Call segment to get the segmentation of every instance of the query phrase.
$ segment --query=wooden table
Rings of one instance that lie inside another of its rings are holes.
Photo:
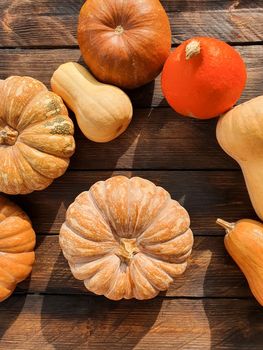
[[[30,279],[19,285],[13,296],[0,305],[0,349],[107,349],[112,350],[135,349],[245,349],[263,349],[263,311],[251,295],[244,278],[232,260],[226,254],[223,243],[224,231],[215,225],[216,218],[221,217],[230,221],[245,217],[255,218],[238,165],[223,153],[217,144],[215,137],[216,120],[202,122],[180,117],[168,107],[162,96],[159,77],[155,82],[130,93],[135,107],[134,119],[129,129],[118,139],[108,144],[91,143],[76,129],[77,150],[67,173],[44,191],[14,198],[30,215],[37,233],[37,261]],[[189,211],[195,236],[195,244],[188,271],[172,285],[168,292],[150,301],[128,301],[114,302],[86,293],[82,283],[73,278],[58,246],[58,233],[68,206],[80,192],[86,190],[95,182],[119,173],[144,177],[167,189],[174,199],[179,200]],[[68,61],[82,61],[76,39],[77,16],[83,0],[0,0],[0,70],[2,79],[12,75],[30,75],[49,85],[50,77],[59,64]],[[245,59],[248,71],[248,83],[241,102],[263,93],[263,0],[162,0],[171,22],[174,46],[194,35],[216,36],[235,46]]]

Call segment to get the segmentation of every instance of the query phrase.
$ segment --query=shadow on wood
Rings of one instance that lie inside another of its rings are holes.
[[[26,295],[15,295],[17,296],[12,296],[0,304],[0,342],[1,344],[1,339],[4,338],[5,334],[8,330],[19,317],[20,313],[23,309],[24,304],[26,299]]]
[[[102,297],[86,294],[88,295],[68,296],[55,296],[51,299],[48,295],[44,296],[42,305],[41,318],[41,324],[42,334],[53,349],[64,349],[85,348],[92,350],[105,349],[106,345],[108,349],[133,350],[143,337],[149,332],[156,320],[162,305],[162,299],[154,299],[154,301],[146,301],[126,300],[115,302]],[[62,253],[58,256],[57,262],[54,267],[49,283],[52,287],[56,278],[60,263],[63,258]],[[151,309],[151,312],[144,313],[145,309]]]

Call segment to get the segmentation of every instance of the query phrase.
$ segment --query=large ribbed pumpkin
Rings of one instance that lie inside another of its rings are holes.
[[[33,250],[35,245],[35,233],[27,216],[17,205],[2,197],[0,197],[0,302],[4,300],[10,296],[18,283],[24,280],[31,272],[33,263],[35,259],[35,255]]]
[[[39,81],[29,77],[22,77],[14,76],[0,82],[0,191],[9,194],[24,194],[29,193],[35,190],[42,190],[52,183],[54,179],[62,175],[67,169],[69,162],[69,157],[74,153],[75,145],[73,136],[74,128],[71,120],[68,116],[67,110],[61,98],[52,92],[48,91],[46,87]]]
[[[67,211],[66,220],[60,231],[60,244],[74,276],[79,280],[83,280],[87,289],[99,295],[103,295],[114,300],[135,298],[140,299],[147,299],[155,297],[161,291],[167,290],[174,278],[180,275],[185,271],[193,243],[193,237],[191,229],[189,228],[190,220],[187,212],[179,203],[172,199],[167,191],[147,180],[137,177],[129,179],[122,176],[117,176],[105,181],[101,181],[92,186],[89,191],[81,193]]]
[[[97,79],[103,82],[129,89],[135,88],[145,84],[153,80],[161,71],[164,63],[169,55],[171,46],[171,31],[168,17],[159,0],[88,0],[84,4],[80,12],[78,30],[78,41],[84,60]]]

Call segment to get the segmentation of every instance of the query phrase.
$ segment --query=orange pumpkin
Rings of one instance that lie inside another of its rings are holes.
[[[124,88],[135,88],[151,81],[160,73],[164,63],[170,53],[171,41],[171,32],[168,18],[159,0],[90,0],[85,2],[80,13],[78,31],[78,41],[84,60],[97,79],[104,82]]]
[[[114,300],[135,298],[140,299],[147,299],[155,297],[159,292],[168,289],[174,278],[180,275],[185,271],[193,243],[193,236],[190,227],[190,221],[187,211],[177,202],[172,200],[168,192],[149,181],[138,177],[129,179],[122,176],[117,176],[105,181],[101,181],[92,186],[89,191],[79,195],[67,211],[67,218],[60,231],[60,244],[73,274],[76,278],[84,281],[86,288],[97,294],[102,295]]]
[[[67,110],[61,98],[46,88],[40,81],[29,77],[12,76],[1,82],[0,87],[0,112],[1,116],[0,123],[0,191],[9,194],[24,194],[29,193],[35,190],[42,190],[51,184],[54,179],[62,175],[66,170],[69,164],[69,158],[74,152],[75,148],[75,144],[73,136],[74,128],[72,121],[68,116]]]
[[[10,201],[3,197],[0,197],[0,302],[4,300],[10,296],[18,283],[24,280],[31,272],[33,263],[35,259],[35,255],[33,250],[35,245],[35,233],[27,216],[19,207]]]
[[[165,64],[162,75],[162,87],[163,93],[168,102],[174,110],[185,116],[203,119],[215,117],[229,110],[237,101],[240,97],[245,86],[246,80],[246,67],[239,53],[233,48],[224,42],[213,38],[197,37],[184,42],[172,52]]]

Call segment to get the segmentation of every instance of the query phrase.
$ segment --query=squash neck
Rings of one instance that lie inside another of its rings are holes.
[[[85,96],[87,92],[88,86],[101,85],[85,68],[80,65],[76,63],[67,63],[60,66],[55,72],[51,80],[51,83],[55,88],[52,90],[56,93],[63,99],[71,110],[75,110],[73,104],[74,104],[79,100],[81,96]]]
[[[228,233],[234,229],[235,225],[235,223],[230,223],[222,219],[218,218],[216,221],[216,223],[225,229],[227,233]]]

